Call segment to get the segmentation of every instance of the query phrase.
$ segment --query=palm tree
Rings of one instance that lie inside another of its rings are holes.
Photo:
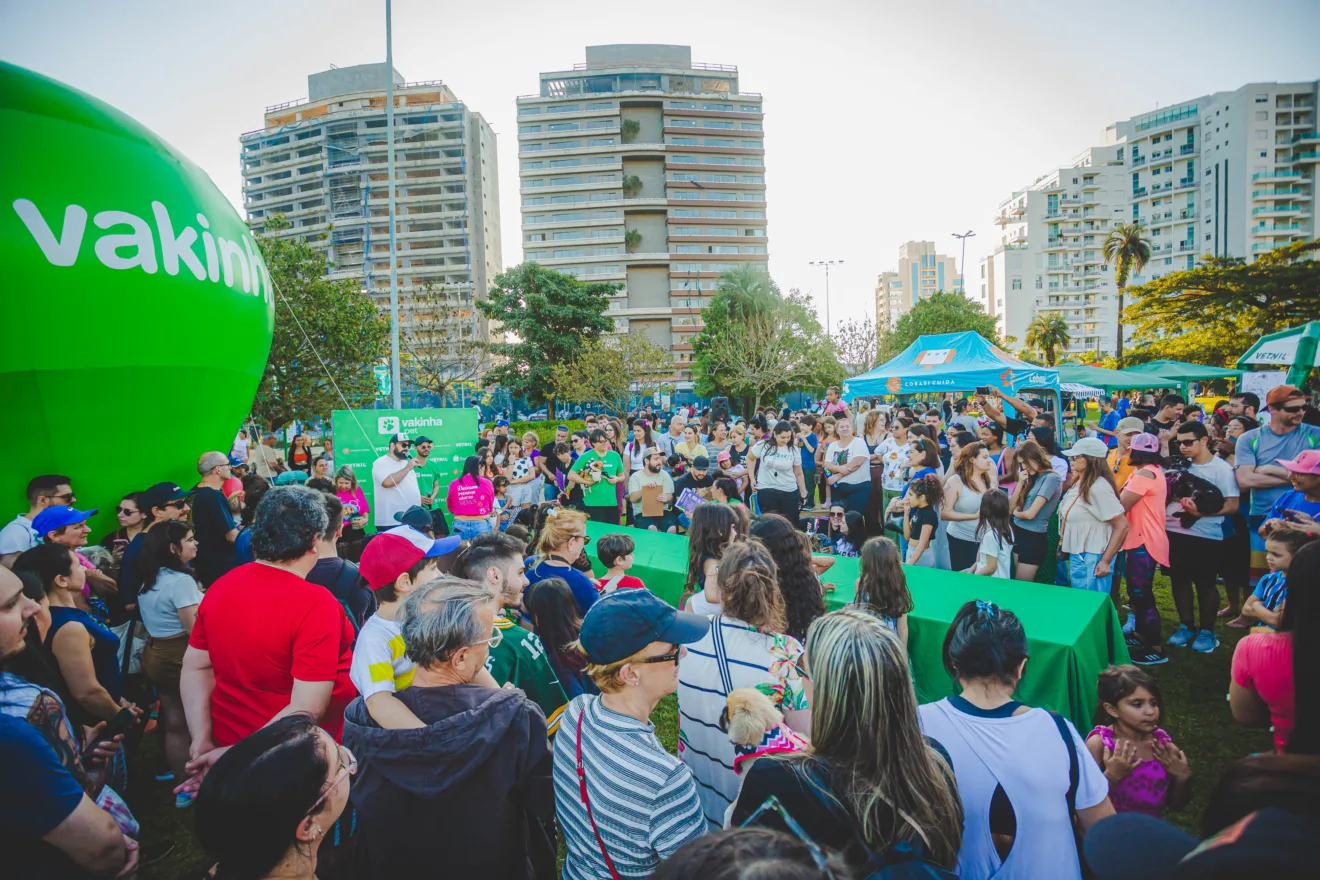
[[[1110,233],[1103,246],[1103,253],[1107,262],[1115,266],[1116,275],[1118,319],[1116,359],[1119,370],[1123,365],[1123,343],[1122,314],[1124,307],[1124,294],[1131,273],[1140,274],[1150,259],[1151,247],[1149,240],[1144,237],[1146,229],[1141,222],[1126,224],[1120,224]]]
[[[723,272],[718,281],[718,293],[724,295],[728,314],[733,317],[745,320],[752,315],[764,312],[769,304],[779,297],[779,291],[765,269],[755,264],[743,264],[737,268]]]
[[[1027,329],[1026,340],[1027,345],[1043,353],[1048,367],[1056,366],[1056,349],[1062,348],[1066,349],[1070,342],[1070,335],[1067,323],[1061,315],[1053,313],[1039,313],[1033,320]]]

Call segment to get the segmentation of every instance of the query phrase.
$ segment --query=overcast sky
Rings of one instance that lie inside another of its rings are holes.
[[[409,80],[444,79],[467,105],[485,116],[499,135],[503,253],[509,266],[520,259],[515,96],[537,92],[538,73],[582,62],[586,44],[636,42],[689,44],[695,61],[738,65],[743,90],[765,95],[770,270],[782,287],[809,290],[822,302],[824,279],[808,260],[844,260],[831,274],[832,317],[872,315],[875,275],[893,266],[903,241],[928,238],[956,256],[955,231],[975,230],[966,252],[972,267],[998,236],[991,218],[1010,193],[1098,142],[1107,123],[1192,97],[1253,82],[1320,78],[1320,3],[1315,0],[1112,0],[1107,4],[1028,0],[1003,2],[725,0],[714,5],[510,0],[457,4],[395,0],[394,65]],[[238,135],[263,125],[263,107],[307,95],[306,76],[328,68],[384,60],[384,0],[229,0],[223,3],[0,0],[0,57],[83,89],[137,118],[202,166],[241,211]]]

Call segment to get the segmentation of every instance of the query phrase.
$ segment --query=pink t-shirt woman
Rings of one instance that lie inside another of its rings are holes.
[[[470,475],[465,475],[450,483],[447,493],[447,507],[452,516],[466,518],[485,518],[491,515],[494,504],[494,489],[491,481],[483,477],[474,478]]]
[[[369,506],[360,486],[355,486],[351,491],[339,491],[335,494],[345,506],[345,519],[350,520],[369,515]]]
[[[1288,632],[1261,632],[1248,635],[1237,644],[1233,657],[1231,671],[1232,682],[1240,688],[1254,692],[1267,707],[1272,724],[1276,751],[1283,752],[1295,723],[1295,700],[1292,634]]]

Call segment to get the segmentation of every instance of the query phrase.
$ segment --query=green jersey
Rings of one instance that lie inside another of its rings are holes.
[[[571,470],[576,473],[585,476],[594,472],[598,473],[603,477],[593,485],[583,486],[583,496],[585,507],[609,507],[618,505],[618,497],[616,485],[605,481],[604,476],[616,477],[622,475],[624,470],[622,460],[618,453],[613,450],[608,450],[603,457],[593,449],[581,454],[573,464]],[[599,469],[592,466],[596,462],[600,463]]]
[[[450,471],[450,464],[435,456],[428,456],[426,463],[413,469],[418,478],[418,486],[421,496],[429,496],[435,492],[437,486]],[[436,503],[432,505],[422,505],[430,508],[442,504],[443,500],[437,492]]]
[[[517,624],[505,611],[495,618],[495,627],[502,635],[502,641],[490,650],[486,668],[499,684],[511,683],[525,692],[528,698],[538,704],[546,718],[549,735],[553,736],[557,730],[560,716],[568,701],[556,675],[548,660],[544,646],[536,635]]]

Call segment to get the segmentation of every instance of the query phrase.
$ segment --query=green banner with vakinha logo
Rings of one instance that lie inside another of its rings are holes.
[[[461,473],[464,460],[473,453],[479,430],[478,412],[470,408],[442,408],[438,409],[416,409],[336,410],[332,415],[336,467],[351,466],[369,504],[374,509],[372,467],[379,458],[387,453],[390,437],[397,433],[404,433],[414,442],[420,437],[430,438],[434,445],[425,463],[416,470],[421,496],[436,495],[436,507],[443,509],[448,484]]]

